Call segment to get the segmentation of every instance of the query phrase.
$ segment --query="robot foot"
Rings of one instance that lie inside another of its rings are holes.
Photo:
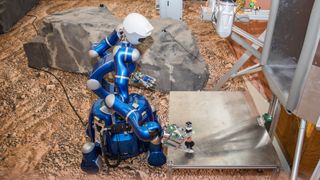
[[[89,174],[93,174],[97,173],[101,170],[102,166],[102,159],[100,155],[101,153],[100,145],[90,142],[85,144],[84,145],[82,149],[83,157],[81,164],[81,169],[85,172]]]
[[[149,165],[154,166],[161,166],[166,163],[166,157],[163,152],[162,150],[161,143],[157,145],[155,145],[151,143],[150,142],[148,161]]]

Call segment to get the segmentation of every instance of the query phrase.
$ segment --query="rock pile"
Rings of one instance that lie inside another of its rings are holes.
[[[71,72],[86,73],[92,69],[92,64],[87,52],[92,44],[98,41],[113,31],[113,29],[122,21],[117,18],[105,7],[81,7],[53,14],[44,18],[40,35],[24,45],[25,50],[29,61],[29,66],[36,68],[47,67],[55,68]],[[179,90],[201,90],[205,85],[209,74],[205,63],[199,52],[195,39],[185,23],[178,21],[167,19],[158,19],[156,20],[151,20],[151,24],[155,27],[151,38],[137,48],[142,52],[141,65],[141,71],[154,77],[157,79],[157,88],[162,91]]]
[[[9,31],[19,19],[20,19],[33,7],[40,1],[38,0],[0,0],[0,34],[2,34]]]

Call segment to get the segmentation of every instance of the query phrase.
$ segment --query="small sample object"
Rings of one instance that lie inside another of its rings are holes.
[[[186,135],[186,134],[183,128],[178,127],[176,124],[171,124],[169,125],[164,127],[162,142],[165,145],[169,147],[173,147],[177,149],[181,147],[181,143],[182,145],[185,139]]]
[[[272,119],[272,116],[268,113],[264,113],[266,114],[262,114],[264,115],[262,116],[264,121],[264,125],[267,131],[269,132],[273,117]]]
[[[192,148],[194,145],[195,144],[193,140],[192,139],[192,132],[193,134],[192,128],[192,124],[189,120],[187,123],[186,121],[186,131],[187,137],[185,141],[185,145],[187,149],[186,148],[186,152],[191,153],[193,153],[194,152]]]
[[[251,0],[249,4],[249,7],[253,9],[255,9],[256,3],[258,1],[254,0]]]
[[[193,133],[192,128],[192,124],[191,122],[187,122],[186,124],[186,128],[183,128],[179,127],[175,124],[171,124],[167,126],[164,127],[162,142],[165,146],[174,148],[178,150],[181,150],[188,153],[192,153],[194,152],[192,148],[194,146],[194,142],[193,142],[191,137]]]

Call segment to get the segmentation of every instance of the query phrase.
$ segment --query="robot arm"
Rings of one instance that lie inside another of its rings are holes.
[[[105,101],[108,107],[113,109],[123,117],[125,118],[125,120],[129,122],[138,138],[143,141],[149,142],[153,140],[160,134],[161,130],[160,124],[154,121],[147,122],[142,125],[139,125],[139,122],[142,118],[141,114],[137,113],[135,109],[129,106],[128,104],[124,103],[117,97],[113,94],[111,94],[106,97]]]
[[[107,54],[104,52],[113,46],[117,44],[121,37],[123,32],[122,33],[121,25],[119,25],[117,29],[116,29],[107,37],[103,39],[98,43],[92,46],[92,48],[89,52],[89,56],[93,58],[98,57],[98,56],[103,57]]]
[[[112,61],[108,61],[110,62],[105,63],[97,68],[91,73],[90,78],[87,82],[87,87],[89,88],[96,94],[101,98],[103,99],[110,94],[102,85],[104,75],[114,70],[114,64]]]

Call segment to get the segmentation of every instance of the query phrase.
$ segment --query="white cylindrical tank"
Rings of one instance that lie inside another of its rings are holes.
[[[231,34],[235,11],[235,2],[234,4],[233,0],[220,0],[218,3],[217,7],[216,18],[216,30],[219,36],[223,38],[225,38],[229,36]]]
[[[216,0],[209,0],[208,2],[208,6],[213,12],[216,5]]]

